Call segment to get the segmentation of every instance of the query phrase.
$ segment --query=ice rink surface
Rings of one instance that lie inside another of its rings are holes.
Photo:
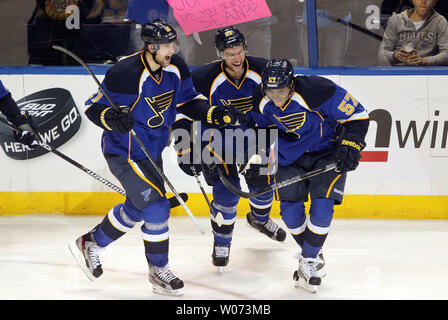
[[[147,276],[147,266],[139,225],[107,248],[100,257],[105,274],[94,283],[87,279],[69,252],[68,243],[93,228],[103,217],[81,217],[53,215],[30,216],[0,216],[0,300],[224,300],[394,300],[444,300],[448,298],[448,220],[352,220],[334,219],[323,251],[326,261],[327,274],[318,293],[313,294],[294,286],[292,276],[298,265],[297,255],[298,247],[289,233],[285,243],[278,243],[248,227],[244,218],[238,218],[235,227],[229,263],[221,275],[211,263],[212,236],[209,218],[197,218],[208,233],[201,235],[189,217],[170,217],[170,264],[172,271],[185,282],[184,297],[170,297],[153,294]],[[285,227],[281,219],[275,218],[276,222]]]

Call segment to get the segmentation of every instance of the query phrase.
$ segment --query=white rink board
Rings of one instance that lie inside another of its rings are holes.
[[[442,145],[444,130],[448,130],[448,92],[446,88],[447,76],[333,76],[328,77],[345,88],[366,107],[369,113],[378,109],[386,109],[392,119],[390,142],[389,147],[375,147],[377,126],[373,120],[366,138],[367,146],[365,151],[388,151],[388,162],[362,162],[354,174],[350,172],[346,187],[346,194],[393,195],[448,195],[448,154],[447,147]],[[11,92],[15,101],[34,92],[50,88],[64,88],[70,91],[82,116],[81,128],[68,142],[57,149],[118,186],[118,181],[110,174],[100,148],[101,129],[90,122],[84,114],[84,101],[98,89],[92,78],[87,75],[31,75],[0,75],[3,83]],[[13,160],[0,151],[0,164],[5,170],[0,180],[0,191],[31,192],[97,192],[112,191],[107,187],[67,162],[50,153],[30,160]],[[178,168],[173,148],[167,148],[163,153],[165,172],[178,191],[187,192],[199,192],[194,178],[186,175]],[[415,122],[417,139],[422,137],[421,144],[416,147],[412,131],[405,144],[400,145],[398,125],[400,125],[403,139],[409,126]],[[420,136],[426,126],[425,136]],[[100,82],[105,76],[99,75]],[[435,145],[430,147],[433,138]],[[434,130],[436,121],[439,126]],[[212,192],[207,186],[206,192]],[[437,109],[439,114],[435,115]]]

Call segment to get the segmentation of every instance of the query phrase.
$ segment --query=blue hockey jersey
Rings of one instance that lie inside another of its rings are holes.
[[[262,115],[256,119],[257,124],[262,127],[275,126],[278,130],[278,163],[283,166],[290,165],[305,153],[330,148],[334,143],[340,127],[350,124],[350,130],[364,139],[366,132],[366,123],[369,117],[367,112],[360,102],[344,89],[328,79],[317,76],[295,76],[294,81],[295,89],[289,101],[282,108],[276,107],[270,99],[262,94],[261,86],[257,88],[254,94],[254,111]]]
[[[159,158],[169,139],[169,130],[175,119],[180,107],[193,100],[198,99],[206,101],[205,97],[196,92],[187,66],[181,57],[174,55],[169,66],[163,68],[158,80],[149,70],[144,54],[140,52],[121,60],[109,69],[102,84],[114,102],[118,105],[130,106],[135,122],[133,130],[147,148],[150,153],[155,159]],[[136,161],[147,158],[140,147],[130,133],[122,134],[117,132],[104,130],[102,138],[102,148],[104,154],[116,154]],[[99,90],[86,101],[86,115],[93,104],[111,105]]]
[[[261,83],[261,75],[265,67],[268,60],[256,57],[246,56],[245,62],[245,69],[242,77],[237,81],[232,80],[225,70],[223,61],[218,61],[199,67],[192,71],[192,75],[194,86],[202,95],[206,97],[211,105],[216,106],[232,106],[238,109],[246,115],[247,121],[240,126],[233,126],[232,130],[239,129],[245,130],[253,117],[252,104],[252,97],[254,89]],[[225,139],[221,143],[224,149],[226,148]],[[222,138],[226,129],[221,129]],[[203,132],[207,128],[202,125]]]

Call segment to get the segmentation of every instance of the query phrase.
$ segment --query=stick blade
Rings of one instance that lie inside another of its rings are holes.
[[[180,205],[180,203],[176,197],[174,196],[168,199],[171,206],[170,207],[171,209],[176,207]],[[186,202],[188,199],[188,194],[186,193],[180,193],[179,195],[184,202]]]

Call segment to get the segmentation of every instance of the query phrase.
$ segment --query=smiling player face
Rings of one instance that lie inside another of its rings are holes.
[[[224,61],[226,67],[229,72],[240,75],[243,71],[246,52],[242,44],[239,44],[238,46],[227,48],[223,51],[222,57]]]

